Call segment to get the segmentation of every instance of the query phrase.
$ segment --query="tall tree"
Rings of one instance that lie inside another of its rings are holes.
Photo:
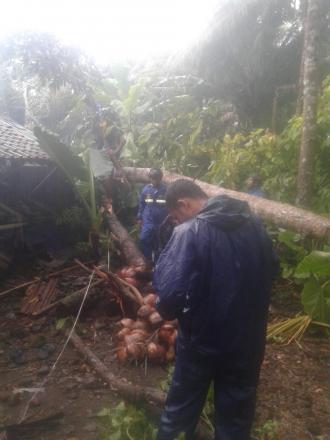
[[[250,127],[266,127],[270,125],[274,95],[277,89],[285,85],[296,84],[299,74],[302,35],[300,10],[294,0],[219,0],[213,17],[199,44],[186,56],[188,64],[190,54],[192,67],[197,70],[199,75],[210,82],[217,89],[217,96],[234,104],[241,121]]]
[[[313,187],[313,182],[315,158],[314,152],[316,139],[317,127],[317,123],[316,119],[317,113],[318,83],[318,52],[319,40],[320,20],[321,0],[308,0],[308,4],[307,15],[305,23],[305,33],[303,55],[304,64],[303,83],[303,117],[302,136],[300,148],[299,164],[297,184],[297,204],[308,207],[310,205]]]

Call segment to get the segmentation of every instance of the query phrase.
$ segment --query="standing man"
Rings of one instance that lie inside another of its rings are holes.
[[[140,197],[138,219],[141,223],[140,242],[141,251],[148,260],[153,260],[153,255],[156,249],[156,236],[159,227],[167,215],[166,201],[165,199],[166,187],[162,182],[163,174],[161,170],[156,168],[154,169],[150,169],[149,174],[150,183],[143,188]]]
[[[171,215],[181,224],[176,227],[168,244],[158,260],[154,276],[154,285],[158,295],[157,309],[165,320],[179,319],[179,332],[175,368],[164,411],[162,415],[157,440],[173,440],[183,431],[187,440],[191,440],[204,404],[210,385],[214,384],[215,440],[249,440],[254,415],[256,394],[260,368],[264,354],[268,306],[275,261],[270,240],[261,223],[251,212],[247,203],[223,195],[208,199],[199,186],[188,180],[178,180],[169,186],[166,197],[167,206]]]
[[[251,175],[246,181],[246,189],[248,194],[263,198],[267,196],[262,188],[262,180],[260,176],[261,175],[256,174],[255,175]]]

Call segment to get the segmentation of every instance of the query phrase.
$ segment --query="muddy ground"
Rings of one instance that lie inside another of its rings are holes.
[[[268,344],[266,356],[263,366],[261,376],[254,438],[263,439],[303,440],[307,439],[330,440],[330,348],[329,341],[325,336],[308,334],[302,341],[300,346],[294,343],[288,346]],[[23,389],[37,387],[46,377],[64,342],[64,336],[61,330],[55,329],[59,324],[59,317],[56,312],[37,319],[22,316],[19,312],[24,290],[1,300],[0,307],[1,318],[0,325],[0,426],[16,424],[31,394]],[[114,406],[121,400],[93,371],[75,350],[69,345],[42,393],[31,403],[26,420],[35,420],[59,413],[63,414],[62,420],[50,431],[45,431],[41,428],[35,432],[31,431],[28,438],[39,440],[97,440],[102,430],[96,416],[102,408]],[[146,372],[144,365],[130,365],[120,366],[115,357],[112,339],[115,319],[107,311],[92,304],[85,312],[78,327],[78,331],[84,341],[114,373],[123,376],[136,383],[157,387],[167,376],[166,368],[149,366]],[[284,306],[275,303],[276,316]],[[290,303],[292,298],[286,298]],[[24,438],[18,434],[18,438]]]

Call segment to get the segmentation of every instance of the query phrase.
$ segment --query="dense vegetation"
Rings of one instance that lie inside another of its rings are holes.
[[[74,231],[78,225],[85,230],[97,230],[100,225],[93,177],[89,165],[89,149],[110,148],[125,165],[158,166],[229,188],[244,191],[247,177],[256,173],[260,175],[268,198],[294,204],[297,198],[297,182],[299,155],[304,117],[301,111],[303,88],[301,61],[303,51],[307,1],[285,0],[232,0],[222,1],[206,36],[182,58],[150,63],[146,66],[116,65],[100,68],[79,51],[63,45],[50,35],[31,34],[15,36],[0,45],[0,113],[30,127],[40,126],[56,134],[62,143],[54,144],[52,137],[38,131],[58,164],[62,164],[66,179],[72,183],[77,203],[56,214],[56,224],[68,224]],[[282,278],[301,292],[301,314],[289,323],[280,323],[269,332],[270,340],[287,341],[300,337],[312,322],[320,324],[326,333],[330,322],[330,247],[325,243],[317,242],[290,231],[271,228],[270,232],[281,259]],[[324,215],[330,215],[330,6],[327,0],[320,2],[318,74],[319,80],[316,125],[316,141],[313,153],[314,176],[310,209]],[[131,439],[131,431],[140,438],[153,438],[156,428],[146,420],[142,412],[119,405],[115,411],[104,410],[100,415],[106,427],[105,438]],[[135,193],[126,194],[126,204],[136,205]],[[276,428],[270,424],[261,438],[272,438],[268,431]],[[87,227],[84,212],[89,220]]]

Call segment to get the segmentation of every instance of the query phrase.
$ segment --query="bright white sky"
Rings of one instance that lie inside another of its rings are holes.
[[[217,0],[1,0],[0,27],[0,40],[13,33],[24,31],[44,31],[53,33],[62,41],[79,47],[92,56],[100,63],[130,59],[140,60],[152,56],[162,55],[181,50],[198,38],[207,24]]]

